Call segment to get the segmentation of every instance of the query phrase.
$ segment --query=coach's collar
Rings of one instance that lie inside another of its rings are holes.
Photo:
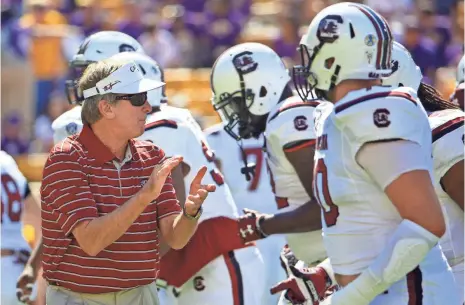
[[[103,164],[114,159],[118,160],[116,156],[112,153],[110,149],[102,143],[94,133],[89,125],[85,124],[79,136],[81,142],[87,149],[90,155],[95,158],[98,163]],[[127,151],[125,155],[125,159],[134,159],[137,152],[134,142],[131,138],[128,142],[129,149]]]

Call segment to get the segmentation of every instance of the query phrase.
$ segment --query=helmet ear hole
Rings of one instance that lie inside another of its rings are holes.
[[[261,86],[259,94],[259,97],[265,97],[267,94],[267,89],[263,86]]]
[[[331,68],[333,65],[335,61],[335,58],[333,57],[326,59],[324,65],[326,69],[331,69]]]

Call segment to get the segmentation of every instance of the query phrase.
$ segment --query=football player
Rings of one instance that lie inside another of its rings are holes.
[[[238,145],[237,141],[231,137],[224,129],[224,125],[220,123],[212,126],[204,130],[207,141],[214,152],[217,165],[230,189],[235,203],[239,211],[247,208],[260,211],[267,214],[273,214],[279,211],[275,204],[269,204],[274,201],[274,196],[272,192],[266,167],[265,156],[263,149],[263,134],[258,138],[242,139],[242,150]],[[280,266],[279,256],[281,250],[286,243],[284,236],[280,235],[274,235],[267,238],[258,240],[256,243],[262,255],[266,267],[266,287],[270,287],[274,284],[285,279],[286,275],[284,271]],[[265,294],[266,304],[277,304],[277,300],[278,296],[267,293]],[[245,173],[247,170],[254,171],[255,174],[249,173],[249,180],[245,179],[241,171]],[[245,164],[247,161],[249,165]]]
[[[456,87],[455,91],[451,97],[451,101],[455,104],[457,104],[463,111],[464,109],[464,104],[465,80],[464,76],[465,70],[465,56],[463,56],[458,65],[456,73]]]
[[[463,209],[464,205],[464,127],[465,114],[459,107],[444,100],[434,88],[422,82],[423,77],[419,68],[413,60],[410,54],[401,44],[394,42],[393,49],[393,61],[399,68],[387,79],[382,83],[394,86],[407,86],[417,90],[419,99],[428,113],[429,121],[432,131],[432,138],[435,190],[442,204],[446,223],[446,234],[440,239],[440,245],[454,274],[455,280],[461,293],[462,302],[464,302],[464,217]]]
[[[193,120],[186,120],[187,114],[192,118],[187,110],[183,110],[184,115],[180,115],[176,108],[162,105],[162,99],[167,99],[160,89],[148,95],[148,100],[152,107],[152,112],[148,115],[145,132],[139,139],[150,141],[163,148],[167,156],[182,155],[183,161],[178,172],[172,173],[178,198],[182,203],[189,190],[184,183],[184,179],[191,179],[198,168],[207,165],[208,172],[205,178],[208,183],[216,184],[217,188],[205,202],[196,218],[200,218],[198,229],[186,247],[180,250],[170,250],[161,258],[161,270],[159,276],[160,282],[166,281],[166,289],[159,294],[163,304],[214,304],[220,299],[223,304],[262,304],[262,297],[264,293],[264,265],[261,257],[254,244],[246,245],[237,233],[238,229],[237,221],[238,213],[228,187],[214,162],[214,156],[198,124]],[[156,62],[146,55],[126,52],[113,57],[117,59],[133,61],[141,67],[141,71],[148,77],[160,81],[162,71]]]
[[[308,263],[312,263],[325,257],[325,253],[321,236],[321,223],[319,206],[312,199],[312,173],[315,138],[313,119],[313,112],[318,103],[314,101],[303,102],[293,94],[289,85],[290,77],[282,60],[270,47],[257,43],[243,43],[226,50],[216,61],[212,69],[211,78],[211,86],[214,96],[212,100],[214,108],[219,114],[224,124],[224,129],[230,136],[238,141],[251,138],[257,138],[264,133],[264,149],[267,155],[266,164],[269,171],[270,181],[279,213],[269,215],[246,209],[246,215],[240,219],[240,234],[247,243],[273,234],[285,233],[288,244],[298,258]]]
[[[437,243],[445,232],[445,223],[441,207],[433,185],[432,138],[427,115],[414,89],[403,87],[395,89],[389,86],[382,86],[382,79],[391,75],[392,34],[384,18],[367,6],[353,3],[339,3],[325,8],[313,20],[301,40],[300,51],[304,62],[294,71],[308,80],[305,87],[299,86],[300,95],[306,97],[312,89],[332,103],[320,104],[315,113],[317,141],[315,164],[314,192],[323,210],[324,217],[323,227],[325,247],[336,279],[341,288],[320,303],[322,285],[311,285],[311,278],[305,276],[303,281],[291,279],[302,278],[302,270],[293,273],[287,285],[295,285],[287,293],[296,302],[307,302],[311,304],[377,304],[462,304],[451,273]],[[358,51],[341,53],[341,49]]]
[[[395,87],[410,87],[417,91],[417,95],[429,116],[429,122],[432,129],[432,142],[434,170],[434,184],[436,192],[442,204],[446,223],[446,233],[440,240],[440,246],[451,267],[463,301],[464,277],[463,255],[464,251],[464,217],[463,213],[464,197],[464,175],[463,136],[464,112],[460,110],[458,106],[444,100],[436,89],[422,82],[423,76],[420,69],[415,63],[409,52],[400,44],[394,41],[392,53],[392,75],[383,80],[383,84]],[[319,287],[325,280],[325,275],[317,273],[315,269],[302,269],[295,271],[296,279],[290,280],[299,282],[301,286],[296,285],[292,294],[305,294],[307,290],[302,284],[305,280],[308,285]],[[329,274],[333,272],[328,260],[327,260],[322,266]],[[285,285],[290,285],[290,281],[287,280]],[[300,291],[298,287],[304,290]]]
[[[14,159],[8,154],[1,149],[0,154],[1,186],[1,299],[0,297],[1,304],[9,305],[18,304],[17,295],[17,287],[16,285],[18,278],[23,272],[35,278],[40,267],[40,256],[36,250],[30,257],[30,248],[27,242],[22,236],[23,221],[27,215],[30,224],[34,227],[36,234],[40,236],[40,206],[31,193],[28,182],[24,176],[20,171]],[[29,303],[33,285],[31,284],[20,287],[22,295],[21,302]],[[27,271],[24,267],[29,258],[30,266]]]

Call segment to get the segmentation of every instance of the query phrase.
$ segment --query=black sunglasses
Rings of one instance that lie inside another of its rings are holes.
[[[144,105],[147,100],[147,92],[142,92],[144,93],[132,94],[128,95],[116,96],[116,100],[128,100],[134,106],[139,107]]]

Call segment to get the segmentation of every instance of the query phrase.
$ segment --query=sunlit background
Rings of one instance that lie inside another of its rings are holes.
[[[172,105],[190,108],[204,127],[219,121],[210,104],[209,72],[213,62],[222,51],[238,42],[255,41],[266,44],[274,48],[290,67],[296,62],[296,48],[302,31],[319,11],[333,2],[326,0],[107,0],[2,0],[1,41],[2,69],[1,89],[2,149],[14,156],[48,152],[53,143],[51,125],[52,121],[69,108],[64,92],[64,81],[67,75],[67,63],[84,37],[101,30],[118,30],[137,38],[147,53],[160,63],[166,70],[167,94]],[[464,34],[463,1],[451,0],[419,1],[405,0],[366,0],[365,3],[382,13],[389,22],[397,40],[403,43],[409,50],[425,76],[426,81],[435,85],[447,98],[453,89],[455,68],[463,52]]]

